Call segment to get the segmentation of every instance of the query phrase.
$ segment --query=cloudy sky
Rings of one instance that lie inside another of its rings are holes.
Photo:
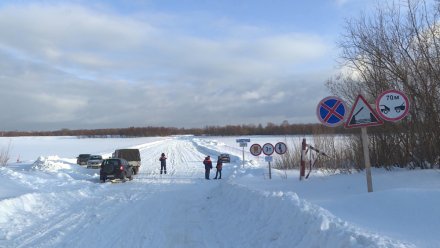
[[[140,126],[203,127],[208,125],[281,123],[284,119],[291,123],[317,123],[316,106],[321,99],[329,95],[324,82],[338,70],[336,43],[343,31],[344,20],[376,6],[375,0],[315,0],[309,1],[269,0],[122,0],[18,1],[2,0],[0,6],[0,105],[1,116],[0,130],[33,130],[86,129]]]

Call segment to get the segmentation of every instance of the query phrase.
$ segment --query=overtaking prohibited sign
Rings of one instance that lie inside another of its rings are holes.
[[[344,102],[340,98],[333,96],[329,96],[320,101],[318,105],[316,110],[318,118],[322,124],[332,127],[338,126],[344,123],[345,115],[347,111],[347,108]]]
[[[397,121],[402,119],[408,114],[409,110],[409,101],[406,95],[400,91],[394,90],[387,90],[378,97],[376,101],[376,108],[377,112],[384,120],[391,121]]]

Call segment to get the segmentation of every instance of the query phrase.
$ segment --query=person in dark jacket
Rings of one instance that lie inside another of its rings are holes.
[[[222,163],[221,157],[219,155],[218,158],[216,166],[216,174],[214,179],[217,179],[217,176],[219,176],[218,179],[221,179]]]
[[[160,164],[161,162],[161,167],[160,174],[165,173],[163,174],[167,174],[166,167],[166,160],[167,158],[164,153],[162,153],[160,159],[159,157]]]
[[[209,155],[204,159],[203,163],[205,166],[205,179],[209,180],[210,178],[209,179],[210,174],[210,170],[213,168],[212,163],[212,162]]]

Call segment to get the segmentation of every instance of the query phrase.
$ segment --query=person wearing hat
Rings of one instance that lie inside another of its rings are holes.
[[[163,174],[167,174],[166,167],[166,160],[167,158],[164,153],[162,153],[160,158],[159,159],[159,160],[161,164],[160,174],[165,173]]]
[[[209,180],[210,174],[210,170],[213,168],[212,163],[212,162],[209,155],[204,159],[203,163],[205,166],[205,179]]]

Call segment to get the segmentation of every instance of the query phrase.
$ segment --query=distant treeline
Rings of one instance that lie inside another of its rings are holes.
[[[228,136],[253,135],[297,135],[328,134],[339,133],[341,134],[355,132],[355,130],[349,129],[345,129],[342,127],[332,128],[324,126],[320,124],[289,124],[286,120],[283,123],[278,125],[273,123],[269,123],[264,126],[260,124],[258,125],[237,125],[215,126],[207,126],[203,128],[185,128],[163,127],[139,127],[119,128],[97,129],[84,129],[76,130],[64,129],[53,131],[6,131],[0,132],[0,135],[4,137],[25,136],[68,136],[91,137],[145,137],[158,136],[181,135],[189,135]]]

